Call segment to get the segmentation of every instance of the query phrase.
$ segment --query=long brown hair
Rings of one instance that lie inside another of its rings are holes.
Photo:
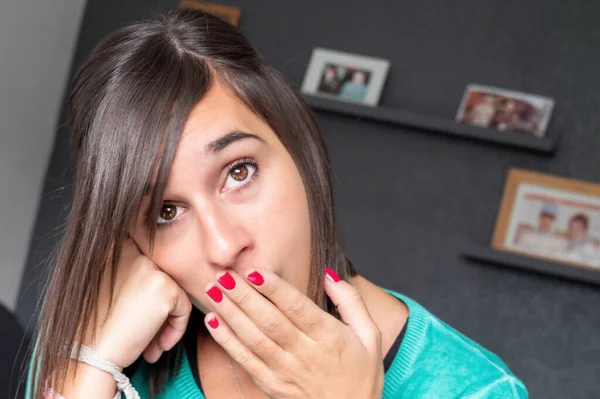
[[[29,386],[40,399],[47,384],[60,390],[65,377],[71,345],[86,335],[85,326],[93,330],[100,283],[109,259],[109,253],[114,250],[110,267],[115,268],[128,227],[138,214],[144,194],[152,189],[148,215],[151,221],[158,217],[169,172],[183,127],[190,112],[217,79],[226,84],[244,104],[271,127],[293,158],[302,177],[308,201],[312,236],[309,296],[319,305],[335,313],[322,288],[323,266],[330,265],[345,279],[354,274],[351,263],[345,258],[335,224],[332,189],[327,151],[313,115],[295,89],[273,68],[266,64],[249,42],[233,27],[217,18],[198,11],[180,10],[119,29],[102,40],[76,74],[69,99],[71,140],[76,156],[76,172],[73,201],[46,293],[37,333],[38,339],[32,362],[37,374]],[[181,346],[150,367],[152,392],[158,392],[181,358]],[[150,236],[151,247],[156,233],[153,227]]]

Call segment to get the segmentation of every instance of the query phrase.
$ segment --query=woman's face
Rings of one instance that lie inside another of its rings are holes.
[[[172,278],[187,292],[195,306],[205,313],[212,308],[205,294],[207,284],[213,282],[218,272],[230,269],[243,275],[249,268],[261,267],[275,272],[303,292],[307,292],[310,269],[310,246],[311,234],[307,198],[300,175],[290,155],[268,125],[249,110],[223,85],[215,81],[211,89],[190,113],[178,146],[170,174],[159,219],[152,222],[158,225],[153,255],[149,250],[148,228],[144,225],[143,216],[150,198],[146,198],[132,236],[144,254],[150,257],[156,265]]]

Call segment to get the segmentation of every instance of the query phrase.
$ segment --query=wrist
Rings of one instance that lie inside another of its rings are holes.
[[[129,366],[133,361],[128,361],[127,350],[118,344],[123,342],[122,338],[112,339],[107,335],[98,337],[93,345],[87,345],[99,355],[106,359],[106,360],[122,370]]]
[[[71,358],[76,359],[81,363],[85,363],[95,368],[105,372],[111,376],[115,382],[117,388],[120,392],[124,392],[127,398],[135,399],[139,399],[139,396],[135,389],[132,385],[128,377],[122,373],[122,368],[112,363],[96,350],[86,346],[75,343],[71,350]],[[98,373],[94,373],[95,377]]]
[[[82,381],[94,381],[100,384],[105,385],[111,386],[116,389],[116,382],[112,375],[106,371],[102,370],[87,363],[80,361],[75,360],[77,359],[72,359],[71,362],[77,362],[77,375],[76,379]]]
[[[65,398],[79,398],[100,397],[113,398],[117,389],[117,385],[115,380],[109,373],[91,366],[83,362],[71,359],[68,367],[67,376],[63,385],[59,393]]]
[[[92,349],[99,355],[115,366],[121,370],[128,366],[118,354],[119,350],[115,350],[115,346],[109,343],[104,343],[99,341],[96,345],[89,347]]]

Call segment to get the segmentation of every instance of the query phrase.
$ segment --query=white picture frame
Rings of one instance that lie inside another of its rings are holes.
[[[377,107],[390,65],[388,60],[316,47],[313,51],[301,88],[302,93],[342,101],[356,103],[368,106]],[[335,79],[331,76],[335,72]]]

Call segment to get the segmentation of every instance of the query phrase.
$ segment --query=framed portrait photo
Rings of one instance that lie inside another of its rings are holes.
[[[241,14],[241,8],[208,2],[192,0],[179,0],[179,7],[185,9],[197,9],[216,16],[236,27],[238,27]]]
[[[555,102],[550,98],[531,94],[472,84],[467,86],[456,116],[457,122],[488,128],[492,128],[502,131],[513,132],[538,137],[545,136]]]
[[[374,107],[378,105],[381,94],[390,65],[388,60],[320,48],[314,48],[304,79],[301,90],[304,93],[342,101],[351,102]]]
[[[573,266],[600,271],[600,184],[592,183],[529,171],[512,168],[508,174],[501,206],[497,220],[492,242],[492,246],[496,249],[548,260]]]

